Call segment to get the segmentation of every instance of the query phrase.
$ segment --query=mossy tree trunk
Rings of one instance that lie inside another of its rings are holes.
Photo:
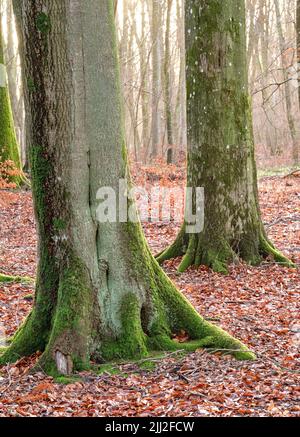
[[[8,87],[8,83],[6,77],[3,47],[2,20],[0,14],[0,156],[1,162],[8,161],[13,161],[15,168],[21,171],[21,163],[19,150],[15,130]],[[13,176],[10,180],[18,184],[19,184],[22,178],[19,176]]]
[[[119,179],[129,178],[124,138],[121,96],[114,19],[113,0],[90,0],[87,6],[82,0],[41,0],[37,2],[22,1],[22,17],[26,57],[25,76],[29,85],[27,89],[31,124],[30,148],[34,203],[39,237],[38,251],[39,259],[34,307],[30,315],[14,336],[11,345],[0,358],[2,364],[39,350],[43,352],[38,365],[50,373],[66,373],[87,367],[91,357],[97,361],[146,356],[152,350],[195,349],[202,346],[228,349],[239,359],[251,359],[255,356],[240,342],[202,318],[169,280],[150,253],[139,223],[99,223],[96,218],[97,203],[96,194],[100,187],[107,186],[118,190]],[[172,340],[172,334],[184,329],[189,335],[191,342],[179,344]]]
[[[184,224],[175,242],[157,258],[160,263],[169,258],[184,255],[179,271],[183,271],[191,265],[205,264],[220,272],[226,272],[228,263],[240,257],[252,264],[258,264],[263,257],[273,256],[276,261],[288,263],[288,260],[279,253],[268,240],[264,230],[259,211],[256,166],[255,162],[250,99],[248,93],[245,22],[245,0],[186,0],[186,37],[187,83],[188,151],[188,165],[187,186],[192,187],[204,187],[205,203],[204,230],[198,234],[186,234]]]

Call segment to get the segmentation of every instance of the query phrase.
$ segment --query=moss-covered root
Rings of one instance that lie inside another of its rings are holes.
[[[122,329],[122,333],[118,339],[104,340],[100,347],[100,355],[103,361],[110,361],[114,359],[133,359],[142,358],[148,355],[147,341],[146,336],[143,330],[141,320],[141,311],[138,299],[134,294],[129,294],[123,298],[120,310]]]
[[[206,265],[216,272],[226,274],[228,273],[228,265],[241,259],[251,265],[259,265],[263,259],[272,258],[275,262],[288,267],[295,267],[297,266],[286,257],[278,250],[273,245],[266,236],[262,235],[258,238],[258,243],[255,244],[248,239],[239,242],[234,250],[225,239],[217,238],[212,246],[211,242],[206,242],[198,235],[194,234],[188,236],[188,242],[185,237],[180,233],[174,243],[156,258],[159,263],[178,256],[184,255],[178,269],[178,273],[183,273],[191,266],[195,266]]]
[[[90,359],[89,350],[91,339],[92,325],[94,321],[95,310],[94,309],[91,279],[88,271],[80,259],[74,256],[70,256],[69,265],[63,272],[61,276],[58,291],[57,304],[53,314],[52,326],[48,342],[36,368],[42,368],[49,374],[54,376],[58,374],[70,374],[74,370],[82,370],[88,368]]]
[[[14,362],[21,357],[30,355],[38,351],[44,352],[34,370],[41,369],[54,376],[60,373],[72,373],[72,370],[80,370],[89,366],[89,350],[94,310],[91,281],[88,271],[81,261],[74,257],[70,256],[69,265],[63,272],[60,279],[56,302],[45,302],[41,294],[37,292],[35,306],[23,325],[19,329],[14,336],[9,346],[0,357],[0,365]],[[63,364],[64,357],[67,362],[67,369],[58,369],[58,361]]]
[[[30,284],[34,284],[34,279],[29,277],[15,276],[5,275],[0,273],[0,283],[19,283]]]
[[[214,248],[209,247],[209,245],[202,242],[198,235],[190,235],[188,246],[185,254],[178,268],[178,272],[181,273],[185,272],[190,266],[194,266],[198,267],[201,265],[206,265],[216,272],[226,274],[228,273],[228,264],[238,259],[238,258],[228,243],[224,240],[219,240],[216,244]]]
[[[31,189],[31,184],[30,180],[22,170],[21,172],[21,176],[20,174],[18,186],[27,189]]]
[[[176,258],[185,254],[188,243],[188,234],[185,233],[185,231],[184,226],[180,231],[177,237],[173,243],[166,249],[164,250],[155,257],[158,263],[161,264],[165,261],[171,259]]]
[[[286,257],[278,250],[274,247],[274,246],[267,238],[267,237],[262,236],[260,240],[260,251],[262,255],[264,258],[271,257],[277,263],[281,264],[285,266],[294,268],[297,267],[295,264]]]
[[[163,291],[161,295],[164,305],[167,310],[168,324],[172,333],[183,331],[187,332],[191,340],[190,342],[177,344],[178,347],[188,350],[193,350],[204,347],[217,350],[221,350],[234,356],[238,359],[245,360],[251,360],[255,359],[255,354],[250,351],[243,343],[233,337],[222,329],[205,320],[194,308],[190,303],[175,287],[169,278],[165,277],[164,280],[166,283]]]
[[[224,353],[231,354],[238,359],[243,360],[251,360],[255,359],[255,355],[242,343],[221,329],[204,320],[194,309],[191,305],[176,289],[168,278],[164,278],[167,282],[161,297],[159,298],[160,305],[156,299],[157,315],[150,325],[146,329],[147,335],[144,331],[145,327],[142,326],[141,311],[138,298],[133,294],[129,295],[125,297],[121,307],[122,317],[122,335],[116,340],[104,341],[99,348],[99,354],[102,361],[109,361],[117,359],[138,359],[147,356],[150,351],[170,351],[183,350],[191,352],[201,348],[208,348],[211,350],[224,350]],[[184,343],[177,342],[171,338],[172,333],[175,333],[183,329],[190,335],[191,340]],[[162,308],[168,308],[166,314]],[[163,304],[160,299],[162,298],[166,302]]]
[[[197,234],[185,234],[185,227],[183,226],[173,244],[160,254],[156,256],[156,260],[160,264],[169,259],[175,258],[184,255],[178,268],[178,272],[181,273],[185,272],[189,267],[194,265],[198,267],[202,264],[212,268],[216,272],[227,274],[228,272],[228,264],[237,259],[237,256],[225,239],[219,239],[214,248],[212,248]]]
[[[45,347],[47,340],[49,329],[48,318],[46,314],[39,313],[39,312],[35,307],[25,321],[19,328],[9,342],[10,344],[0,355],[0,366],[9,363],[13,363],[22,357],[31,355],[38,351],[42,351]]]

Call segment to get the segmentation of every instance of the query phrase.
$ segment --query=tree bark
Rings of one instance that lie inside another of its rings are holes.
[[[18,52],[20,59],[21,63],[21,81],[20,92],[21,96],[20,119],[22,114],[22,119],[20,123],[22,126],[22,159],[24,162],[23,168],[27,173],[29,170],[29,160],[27,143],[28,143],[27,139],[28,129],[27,124],[28,114],[25,113],[25,101],[26,95],[23,88],[25,81],[23,68],[22,66],[25,65],[24,52],[24,47],[23,34],[21,30],[21,21],[20,0],[12,0],[12,4],[15,21],[15,25],[18,42]]]
[[[19,113],[20,103],[18,99],[17,92],[18,81],[17,78],[17,54],[15,48],[14,35],[15,31],[14,24],[14,19],[12,6],[12,2],[8,1],[6,8],[7,8],[6,13],[7,33],[8,41],[7,39],[6,56],[7,72],[10,98],[15,128],[16,127],[20,128],[20,115]]]
[[[142,15],[141,19],[142,21],[141,40],[139,45],[140,55],[141,89],[142,111],[142,136],[143,156],[143,160],[146,164],[147,158],[147,151],[149,147],[150,136],[149,133],[149,121],[150,117],[149,112],[149,88],[147,79],[149,74],[150,50],[147,43],[146,22],[146,17],[145,2],[142,2]]]
[[[157,258],[159,262],[177,256],[184,255],[178,271],[183,271],[191,265],[205,264],[217,271],[226,273],[228,263],[241,258],[252,264],[258,264],[263,257],[272,256],[276,261],[290,264],[288,260],[279,253],[268,240],[262,224],[259,208],[251,113],[251,104],[248,93],[245,22],[245,8],[244,1],[229,0],[225,2],[221,0],[186,0],[186,35],[188,146],[188,166],[187,183],[188,187],[204,187],[205,198],[204,227],[203,232],[187,235],[185,222],[174,243]]]
[[[43,352],[38,365],[51,374],[68,373],[89,367],[90,357],[99,362],[120,358],[144,357],[152,350],[194,349],[208,346],[230,350],[239,359],[253,359],[254,355],[241,343],[219,328],[209,323],[200,316],[166,276],[150,253],[139,223],[117,221],[101,223],[97,220],[97,193],[100,187],[111,187],[118,191],[120,179],[129,179],[123,127],[121,90],[114,23],[113,0],[90,0],[88,6],[80,0],[42,0],[31,2],[23,0],[22,5],[22,17],[26,57],[25,76],[29,85],[27,89],[31,123],[30,148],[34,205],[37,220],[39,241],[38,248],[39,260],[34,308],[25,322],[15,335],[10,346],[0,358],[0,363],[12,362],[22,356],[31,354],[38,350]],[[180,345],[171,339],[171,335],[183,329],[188,333],[191,341]]]
[[[181,2],[177,0],[177,15],[176,19],[177,23],[177,36],[179,45],[180,63],[179,79],[177,100],[176,107],[176,111],[178,115],[178,123],[177,136],[179,147],[179,153],[186,153],[187,137],[187,122],[186,118],[187,114],[186,105],[186,70],[185,47],[185,34],[184,5],[184,1]]]
[[[297,56],[297,68],[298,86],[298,93],[299,107],[300,105],[300,0],[297,0],[296,3],[296,32]]]
[[[165,97],[165,112],[167,131],[167,144],[168,148],[167,157],[167,163],[172,165],[173,161],[173,149],[174,145],[173,128],[172,100],[171,96],[170,77],[171,58],[170,45],[170,36],[171,16],[171,12],[173,0],[167,0],[166,22],[165,41],[164,69],[164,91]]]
[[[279,44],[281,53],[281,61],[283,77],[284,85],[284,92],[286,108],[286,113],[290,135],[291,137],[293,148],[293,160],[295,165],[299,164],[299,142],[297,137],[297,133],[294,120],[292,106],[292,99],[290,86],[289,79],[289,75],[285,63],[284,55],[287,48],[286,48],[284,36],[281,22],[280,9],[278,0],[274,0],[275,5],[277,28],[279,40]]]
[[[160,0],[152,0],[152,21],[151,28],[152,50],[152,112],[151,135],[151,158],[157,157],[158,153],[158,149],[161,139],[161,125],[160,112],[161,84],[161,52],[162,52],[160,35],[161,27],[161,11]]]
[[[8,88],[5,65],[3,49],[2,19],[0,15],[0,158],[1,162],[8,161],[13,161],[16,169],[21,170],[21,161],[16,136],[10,99]],[[22,181],[22,177],[18,175],[10,177],[10,180],[18,184]]]

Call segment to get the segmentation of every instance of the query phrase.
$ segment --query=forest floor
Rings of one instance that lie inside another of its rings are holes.
[[[218,324],[248,345],[259,356],[255,362],[239,362],[228,356],[214,355],[201,351],[186,355],[172,355],[136,363],[125,363],[101,368],[103,373],[82,372],[69,384],[58,383],[41,372],[34,374],[28,372],[30,366],[38,359],[38,354],[27,359],[22,359],[14,365],[5,366],[0,371],[0,416],[300,416],[300,270],[283,267],[275,264],[270,260],[259,267],[250,267],[244,264],[232,265],[228,276],[217,274],[204,267],[197,269],[192,268],[178,277],[176,270],[179,260],[172,260],[164,264],[164,269],[202,315]],[[23,191],[0,191],[0,269],[2,273],[34,277],[36,269],[36,238],[31,193]],[[265,225],[272,240],[285,254],[300,265],[300,176],[287,176],[263,177],[259,183],[261,207]],[[11,336],[32,307],[33,286],[29,284],[0,284],[0,337]],[[137,184],[150,185],[155,181],[169,186],[184,185],[183,169],[172,167],[158,170],[154,168],[137,168],[134,174]],[[155,223],[143,225],[149,243],[154,253],[158,252],[174,239],[180,223]]]

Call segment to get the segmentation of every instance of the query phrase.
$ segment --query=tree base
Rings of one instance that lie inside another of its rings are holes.
[[[196,266],[205,265],[209,267],[214,271],[219,273],[228,274],[228,265],[241,259],[252,265],[258,265],[265,259],[271,259],[278,263],[288,267],[295,267],[295,265],[277,249],[273,245],[263,233],[258,237],[256,242],[249,240],[239,242],[238,245],[232,245],[225,239],[217,238],[212,246],[212,240],[206,241],[203,237],[198,234],[186,234],[183,227],[174,243],[156,257],[159,264],[169,259],[184,256],[178,268],[178,273],[183,273],[191,266]]]
[[[151,274],[146,281],[151,284],[148,297],[150,302],[145,309],[137,292],[124,295],[119,309],[121,324],[121,331],[115,335],[105,335],[100,331],[95,331],[96,324],[94,319],[93,323],[86,322],[89,318],[90,304],[82,305],[87,299],[88,289],[84,272],[78,264],[72,274],[67,271],[60,287],[64,287],[63,293],[64,301],[57,304],[51,328],[45,325],[36,305],[23,325],[17,332],[13,338],[11,344],[0,357],[0,365],[14,362],[23,356],[30,355],[37,351],[43,351],[35,370],[42,369],[50,375],[67,374],[89,368],[90,359],[100,363],[122,359],[129,360],[138,359],[146,357],[154,351],[174,351],[178,350],[193,351],[202,348],[221,350],[232,355],[239,360],[253,360],[256,356],[245,345],[218,327],[207,321],[200,316],[184,296],[178,291],[149,253],[148,259],[151,264]],[[182,331],[186,332],[190,340],[185,343],[178,343],[171,338]]]

